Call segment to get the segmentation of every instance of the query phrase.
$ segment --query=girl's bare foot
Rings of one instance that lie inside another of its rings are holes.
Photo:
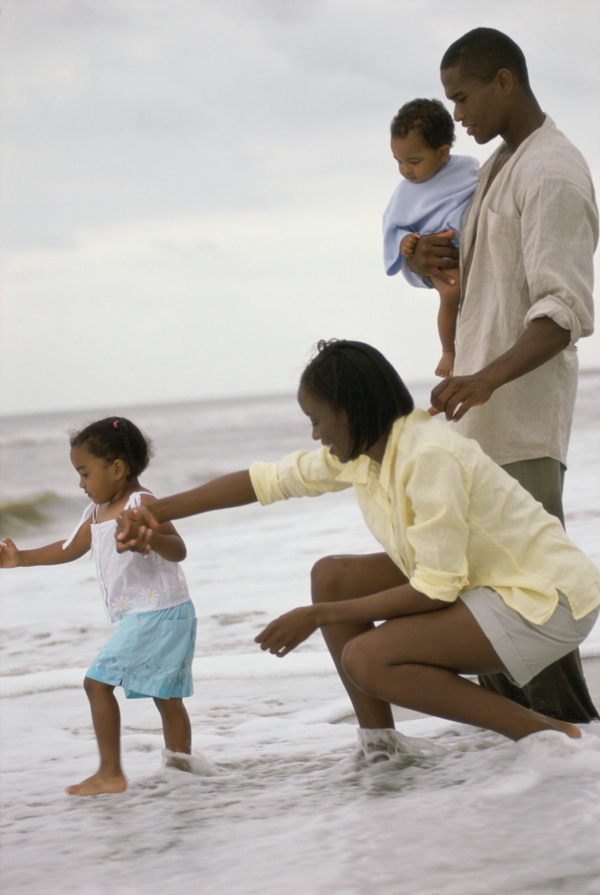
[[[125,791],[127,787],[127,781],[124,775],[120,774],[110,775],[106,775],[98,772],[78,784],[67,787],[66,792],[71,795],[93,795],[105,793],[116,793]]]

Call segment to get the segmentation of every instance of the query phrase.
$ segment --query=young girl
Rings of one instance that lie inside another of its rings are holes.
[[[386,273],[391,276],[401,271],[411,285],[426,287],[426,282],[411,272],[405,260],[413,255],[417,241],[422,234],[439,233],[446,236],[454,234],[454,241],[457,245],[464,217],[478,182],[478,161],[472,157],[451,155],[450,148],[455,139],[454,124],[449,113],[439,100],[416,99],[403,105],[391,123],[391,148],[402,178],[391,198],[383,217],[384,261]],[[435,371],[437,376],[448,377],[453,373],[455,326],[460,297],[459,270],[448,270],[447,274],[455,279],[454,286],[437,277],[432,277],[431,282],[439,294],[438,330],[442,347],[442,356]]]
[[[72,795],[89,795],[125,791],[127,783],[120,761],[120,712],[113,690],[121,684],[128,698],[152,697],[161,715],[166,749],[171,753],[191,753],[191,726],[182,698],[193,694],[191,670],[196,634],[195,612],[179,562],[186,557],[185,544],[169,521],[154,531],[150,553],[145,556],[135,552],[117,553],[115,545],[116,520],[125,509],[150,505],[155,499],[137,480],[150,461],[150,445],[135,424],[123,418],[110,417],[93,423],[71,437],[71,461],[80,478],[80,486],[92,502],[85,510],[81,522],[70,538],[33,550],[19,550],[8,537],[0,542],[0,565],[5,568],[65,563],[79,558],[91,549],[109,620],[120,623],[88,670],[83,684],[89,700],[100,756],[98,772],[66,791]],[[186,769],[186,758],[171,754],[166,764]]]

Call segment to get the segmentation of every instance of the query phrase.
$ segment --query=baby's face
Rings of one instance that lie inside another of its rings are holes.
[[[406,137],[391,137],[391,149],[394,157],[398,163],[400,174],[405,178],[414,183],[421,183],[431,179],[449,160],[449,146],[445,145],[437,149],[433,149],[425,144],[418,132],[410,131]]]

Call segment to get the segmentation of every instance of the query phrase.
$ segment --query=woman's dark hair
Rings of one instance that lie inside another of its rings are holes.
[[[440,101],[435,99],[423,99],[419,98],[405,103],[392,120],[390,128],[392,138],[405,138],[412,131],[416,131],[427,146],[435,150],[447,145],[451,147],[455,138],[455,130],[452,116]]]
[[[301,375],[300,387],[346,412],[350,427],[352,442],[351,458],[354,459],[374,445],[383,434],[387,433],[395,420],[410,413],[414,408],[413,399],[397,372],[379,351],[362,342],[333,339],[329,341],[320,341],[317,346],[317,353]]]
[[[495,29],[481,27],[472,30],[453,43],[446,51],[441,62],[441,70],[459,66],[462,76],[474,77],[486,83],[491,82],[501,68],[509,70],[517,79],[526,91],[530,91],[529,79],[525,57],[519,46],[505,34]]]
[[[127,479],[137,478],[146,468],[152,455],[151,443],[133,423],[125,418],[112,416],[92,423],[70,436],[70,448],[82,447],[95,457],[111,463],[118,459],[124,460],[129,467],[129,473]]]

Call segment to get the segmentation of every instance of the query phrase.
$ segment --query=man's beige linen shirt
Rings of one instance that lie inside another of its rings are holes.
[[[512,347],[532,320],[546,316],[571,333],[571,342],[564,351],[532,372],[499,388],[485,405],[473,408],[455,425],[460,433],[476,439],[486,453],[500,464],[549,456],[565,464],[577,383],[578,366],[575,342],[593,331],[593,255],[598,239],[598,215],[590,173],[584,158],[547,117],[543,125],[528,137],[511,156],[504,143],[480,170],[480,182],[468,211],[461,236],[461,270],[474,242],[474,251],[457,322],[455,375],[474,373]],[[488,177],[499,156],[509,155],[486,193]]]
[[[325,448],[314,452],[298,451],[274,463],[255,463],[250,469],[251,482],[261,505],[293,497],[312,496],[353,487],[368,528],[415,589],[433,599],[453,602],[461,591],[481,586],[493,587],[511,607],[538,625],[549,619],[558,601],[557,588],[565,594],[577,619],[600,604],[600,572],[567,537],[559,521],[548,513],[511,477],[486,456],[475,441],[458,436],[452,427],[418,410],[394,422],[381,465],[364,455],[344,465]]]

